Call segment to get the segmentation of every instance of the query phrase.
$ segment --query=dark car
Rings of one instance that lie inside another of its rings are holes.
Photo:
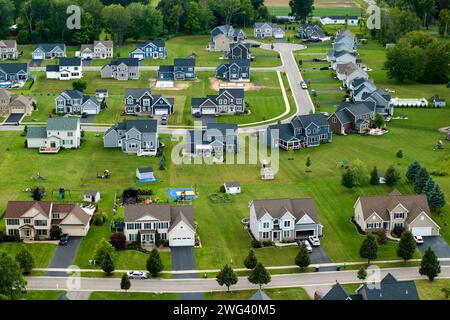
[[[85,112],[83,113],[82,113],[81,117],[83,118],[87,118],[88,116],[89,115]]]
[[[329,70],[329,67],[327,66],[323,67],[320,67],[320,70]]]
[[[201,113],[200,112],[196,112],[195,114],[194,112],[194,117],[199,118],[201,118]]]
[[[161,125],[167,125],[168,121],[168,119],[167,115],[163,115],[161,118]]]
[[[59,245],[66,245],[69,241],[69,236],[68,234],[65,234],[61,235],[61,236],[59,240]]]

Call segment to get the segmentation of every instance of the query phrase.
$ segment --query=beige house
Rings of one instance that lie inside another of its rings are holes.
[[[87,44],[81,45],[80,56],[84,59],[109,59],[113,58],[113,41],[110,41],[106,40],[104,41],[94,41],[94,44]]]
[[[435,236],[439,235],[440,228],[437,224],[431,217],[431,213],[425,195],[402,195],[399,191],[395,190],[386,196],[373,196],[359,197],[354,206],[354,219],[364,232],[376,232],[382,230],[389,232],[396,227],[402,227],[410,231],[415,235],[428,236]]]
[[[16,40],[0,40],[0,60],[14,60],[18,59],[19,55],[17,47],[17,43]]]
[[[36,100],[33,98],[15,94],[4,89],[0,89],[0,115],[5,116],[11,114],[20,114],[31,115],[34,109],[34,105],[36,104]]]
[[[50,238],[50,228],[55,225],[61,227],[62,233],[66,233],[72,236],[84,236],[88,233],[93,210],[87,210],[75,204],[55,204],[49,201],[9,201],[5,212],[6,232],[9,236],[20,236],[20,239],[26,239],[31,240],[37,237]]]

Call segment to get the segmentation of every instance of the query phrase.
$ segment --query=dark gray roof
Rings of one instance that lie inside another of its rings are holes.
[[[347,124],[352,122],[353,121],[351,117],[343,109],[335,112],[336,117],[337,117],[342,124]]]
[[[133,58],[119,58],[110,62],[111,65],[119,65],[122,63],[123,63],[128,66],[133,66],[138,67],[139,65],[139,59]]]
[[[172,65],[162,65],[160,66],[159,67],[159,72],[173,72],[174,70],[174,66]]]
[[[346,289],[339,283],[336,284],[336,285],[332,287],[325,296],[323,296],[321,300],[349,300],[350,296]]]
[[[72,58],[60,58],[59,61],[59,65],[62,66],[80,66],[81,64],[81,58],[79,57],[74,57]]]
[[[84,195],[91,196],[96,196],[98,192],[99,191],[93,190],[86,190],[85,192],[84,190]]]
[[[249,67],[250,65],[250,59],[230,59],[229,61],[229,65],[233,64],[237,64],[240,67]]]
[[[144,88],[127,88],[125,91],[125,98],[128,98],[126,97],[131,96],[136,99],[140,98],[140,97],[146,93],[149,93],[147,94],[151,95],[151,93],[150,89]]]
[[[63,93],[70,97],[72,99],[82,99],[84,95],[83,93],[77,90],[72,90],[68,89],[70,90],[64,90]]]
[[[329,17],[328,18],[339,20],[342,19],[346,19],[346,18],[354,20],[352,19],[358,19],[358,16],[347,16],[349,17],[339,15],[336,15],[332,16],[321,16],[321,19]]]
[[[273,199],[253,200],[253,204],[255,208],[256,216],[258,220],[263,217],[268,212],[272,218],[280,218],[288,211],[298,220],[302,218],[306,213],[314,222],[318,223],[318,219],[314,202],[313,198],[301,198],[293,199],[284,198],[280,199]]]
[[[148,41],[143,42],[139,42],[135,45],[139,48],[145,47],[148,44],[152,44],[156,46],[157,47],[165,47],[165,41],[163,40],[150,40]]]
[[[401,300],[420,300],[415,283],[414,281],[398,281],[392,274],[388,273],[383,279],[380,283],[379,288],[371,286],[370,288],[365,284],[358,290],[358,294],[360,294],[364,300],[392,300],[396,301]]]
[[[244,98],[244,89],[233,89],[223,88],[219,90],[219,95],[225,92],[229,92],[234,98]]]
[[[364,101],[362,102],[351,103],[349,102],[341,102],[340,106],[338,107],[338,111],[341,110],[345,109],[356,116],[365,114],[370,113],[375,111],[375,102],[369,101]]]
[[[195,67],[196,59],[194,58],[175,58],[174,61],[174,66],[189,67]]]
[[[278,135],[281,140],[288,141],[295,140],[299,140],[299,139],[295,137],[292,125],[288,123],[284,123],[286,124],[282,124],[270,125],[268,128],[269,134],[273,135],[273,130],[278,130]]]
[[[142,133],[145,132],[156,132],[157,130],[157,121],[152,119],[148,119],[150,120],[127,120],[125,123],[126,132],[132,128],[135,128]]]
[[[76,130],[78,127],[79,123],[79,119],[77,118],[72,117],[68,117],[66,118],[50,118],[48,119],[47,130],[59,130],[63,131],[68,130]]]
[[[313,123],[318,126],[328,126],[327,117],[323,114],[318,113],[320,114],[316,114],[300,115],[295,117],[293,121],[295,124],[294,120],[297,120],[304,128],[308,127],[311,123]]]
[[[28,72],[28,64],[26,63],[0,63],[0,70],[2,70],[6,73],[11,74],[15,74],[21,71]]]
[[[46,138],[47,136],[47,130],[46,126],[29,126],[27,130],[27,134],[26,138]]]
[[[137,170],[141,173],[148,173],[153,172],[153,171],[152,167],[146,167],[142,168],[138,168]]]
[[[255,28],[259,28],[264,25],[266,24],[270,26],[271,28],[275,28],[278,26],[274,23],[264,22],[256,22],[254,26]]]
[[[272,300],[263,290],[259,289],[255,292],[255,294],[249,299],[252,300]]]
[[[44,43],[46,44],[37,44],[35,48],[40,48],[44,50],[45,52],[49,52],[53,50],[54,48],[58,47],[62,50],[66,49],[65,48],[65,44],[60,43],[56,43],[52,44]]]
[[[59,65],[47,65],[46,68],[46,72],[58,72],[59,70]]]
[[[226,182],[223,184],[227,187],[240,187],[240,182]]]

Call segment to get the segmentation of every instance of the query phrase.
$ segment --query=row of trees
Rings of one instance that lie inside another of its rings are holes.
[[[342,175],[341,180],[341,184],[346,187],[349,188],[364,186],[369,184],[374,185],[378,185],[380,182],[380,178],[377,167],[374,167],[369,174],[368,170],[366,166],[360,159],[356,159],[351,163],[349,167]],[[401,180],[400,173],[394,166],[390,166],[386,171],[384,176],[385,182],[388,186],[394,186],[398,184]],[[396,153],[399,155],[401,153]]]

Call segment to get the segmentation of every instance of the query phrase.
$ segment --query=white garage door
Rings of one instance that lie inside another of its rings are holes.
[[[432,235],[432,228],[430,227],[414,227],[416,228],[412,228],[412,234],[415,235],[428,236]]]
[[[215,108],[202,108],[202,114],[207,115],[211,115],[215,114]]]
[[[181,246],[194,246],[194,238],[190,237],[177,238],[175,237],[173,238],[169,238],[169,245],[170,247]]]
[[[83,110],[86,114],[93,115],[97,114],[97,110],[95,109],[90,108],[86,108]]]
[[[155,109],[155,115],[166,115],[168,114],[167,109]]]

